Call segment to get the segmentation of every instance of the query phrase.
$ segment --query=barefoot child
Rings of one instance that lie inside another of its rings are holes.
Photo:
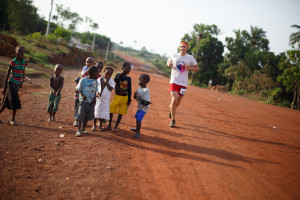
[[[99,128],[100,132],[104,131],[102,127],[102,122],[103,124],[104,120],[108,120],[110,119],[109,108],[109,104],[111,92],[115,86],[115,82],[114,81],[111,77],[113,73],[113,68],[107,66],[104,70],[104,77],[99,77],[101,78],[97,79],[98,85],[98,89],[96,101],[95,112],[94,124],[92,128],[93,131],[97,130],[96,129],[96,123],[98,119],[100,121]]]
[[[109,124],[107,128],[109,130],[111,130],[111,126],[113,115],[113,113],[118,113],[118,116],[117,121],[114,127],[113,132],[117,132],[117,128],[122,118],[122,115],[126,115],[127,113],[127,109],[131,102],[131,78],[127,76],[130,73],[131,69],[131,64],[127,62],[124,62],[122,66],[122,73],[117,73],[114,80],[116,84],[115,89],[115,93],[114,97],[110,106],[110,117]]]
[[[2,93],[4,96],[1,107],[0,108],[0,113],[2,113],[5,109],[6,108],[10,110],[12,110],[12,117],[10,121],[11,126],[12,125],[16,125],[15,116],[16,118],[16,113],[18,109],[21,109],[21,105],[18,92],[19,90],[22,86],[25,75],[25,69],[27,66],[27,62],[23,59],[25,50],[25,48],[21,46],[17,46],[16,49],[16,56],[13,60],[9,62],[9,66],[5,77],[4,82]],[[1,119],[0,121],[0,125],[2,123]]]
[[[150,105],[150,92],[147,86],[146,87],[147,84],[150,80],[150,76],[147,74],[141,74],[139,78],[139,84],[140,86],[134,94],[134,99],[137,99],[138,105],[137,111],[135,115],[136,121],[136,128],[132,128],[129,130],[136,132],[134,136],[133,134],[133,137],[138,138],[140,138],[140,133],[141,123],[146,113],[149,109]]]
[[[63,87],[64,83],[64,77],[60,76],[62,72],[63,67],[61,64],[57,64],[54,69],[55,75],[51,76],[49,82],[51,83],[49,84],[51,89],[49,96],[48,102],[47,113],[49,113],[50,117],[48,121],[50,122],[55,121],[55,115],[58,109],[58,107],[61,97],[61,91]]]
[[[90,121],[94,119],[94,113],[96,98],[96,93],[98,85],[97,82],[97,78],[99,74],[99,69],[95,66],[93,66],[88,69],[89,75],[89,77],[85,77],[81,79],[80,79],[79,83],[76,87],[79,93],[79,105],[76,110],[74,117],[78,122],[78,129],[76,133],[77,138],[78,137],[82,136],[82,133],[88,133],[85,129],[88,121]]]

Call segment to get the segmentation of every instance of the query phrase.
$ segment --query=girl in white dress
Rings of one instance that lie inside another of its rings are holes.
[[[109,104],[111,92],[114,88],[115,87],[115,83],[113,79],[111,79],[111,77],[113,73],[113,68],[107,66],[104,70],[104,75],[98,79],[97,78],[98,84],[97,98],[96,100],[95,111],[94,116],[95,114],[94,122],[94,126],[93,124],[92,130],[96,130],[96,123],[98,119],[100,122],[99,126],[99,130],[102,132],[103,131],[102,124],[104,120],[108,120],[110,119],[110,115]]]

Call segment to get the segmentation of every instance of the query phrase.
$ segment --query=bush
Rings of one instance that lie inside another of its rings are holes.
[[[40,41],[43,37],[41,34],[41,32],[36,32],[32,34],[31,37],[32,39]]]
[[[54,32],[55,36],[63,38],[65,41],[69,42],[71,38],[71,32],[61,27],[58,27]]]
[[[58,37],[54,34],[51,33],[46,36],[45,34],[45,37],[47,40],[52,42],[53,43],[58,43]]]
[[[275,101],[276,103],[280,102],[280,101],[283,91],[281,88],[276,88],[268,91],[268,99],[271,100]]]

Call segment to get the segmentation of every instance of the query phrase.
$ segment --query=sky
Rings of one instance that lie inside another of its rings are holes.
[[[123,42],[123,46],[128,46],[138,49],[145,47],[149,51],[163,55],[169,56],[176,52],[182,37],[186,34],[190,34],[193,30],[195,24],[217,25],[221,31],[221,35],[217,38],[225,44],[225,37],[234,37],[233,31],[238,29],[250,31],[250,26],[258,27],[264,30],[269,41],[270,50],[276,54],[283,52],[292,48],[289,45],[289,38],[290,34],[298,30],[290,26],[295,24],[300,25],[300,0],[197,0],[54,0],[52,15],[56,14],[55,4],[62,4],[64,8],[69,7],[72,12],[77,12],[83,19],[87,16],[100,25],[96,33],[109,37],[113,42],[118,43]],[[38,8],[38,14],[48,20],[51,4],[51,0],[33,0],[33,4]],[[84,22],[77,26],[77,31],[83,32],[88,30]]]

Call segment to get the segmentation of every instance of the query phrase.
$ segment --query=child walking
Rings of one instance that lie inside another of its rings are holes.
[[[94,124],[91,130],[95,131],[96,129],[96,123],[98,119],[100,121],[99,125],[99,129],[102,133],[104,130],[102,127],[102,122],[103,124],[104,120],[110,120],[109,104],[111,92],[115,86],[115,82],[114,81],[111,77],[113,73],[113,68],[107,66],[104,70],[104,77],[99,77],[101,78],[97,79],[98,85],[98,89],[96,101],[95,112]]]
[[[113,132],[117,132],[117,128],[122,118],[122,115],[126,115],[127,113],[127,109],[131,102],[131,78],[127,75],[130,73],[131,69],[131,64],[127,62],[124,62],[122,66],[122,73],[117,73],[114,80],[116,84],[115,89],[115,93],[114,97],[110,106],[110,118],[108,127],[105,129],[111,130],[111,126],[113,115],[113,113],[118,113],[118,116],[117,121],[114,127]]]
[[[48,102],[47,113],[49,113],[50,116],[48,121],[50,122],[55,121],[55,115],[58,109],[58,107],[61,97],[61,91],[63,87],[64,83],[64,77],[61,76],[62,71],[63,67],[61,64],[57,64],[54,69],[55,74],[49,78],[51,79],[49,80],[50,84],[49,83],[51,90],[49,96]]]
[[[139,78],[139,84],[140,86],[134,94],[134,99],[137,99],[138,105],[137,111],[135,115],[136,121],[136,126],[135,128],[131,128],[130,130],[136,132],[134,136],[133,134],[133,137],[138,138],[140,138],[140,135],[141,123],[146,113],[149,109],[151,103],[150,102],[150,92],[147,86],[146,87],[147,84],[150,80],[150,76],[147,74],[141,74]]]
[[[9,62],[9,66],[5,77],[4,82],[2,93],[4,96],[1,107],[0,108],[0,113],[2,113],[5,109],[6,108],[10,110],[12,110],[12,117],[10,121],[11,126],[12,125],[16,125],[15,116],[16,118],[16,113],[18,109],[21,109],[21,105],[18,92],[19,90],[22,86],[25,75],[25,68],[27,67],[27,63],[24,59],[24,56],[25,48],[21,46],[17,46],[15,50],[16,54],[15,58]],[[0,125],[2,123],[1,119],[0,121]]]
[[[76,87],[79,93],[79,105],[76,110],[74,117],[78,122],[78,129],[76,133],[77,138],[78,137],[82,136],[83,133],[86,134],[89,132],[85,131],[85,129],[88,121],[92,121],[94,118],[94,113],[96,98],[96,93],[98,85],[97,80],[97,78],[99,74],[99,69],[95,66],[93,66],[88,69],[89,75],[89,77],[83,77],[85,78],[80,79],[79,83]]]

